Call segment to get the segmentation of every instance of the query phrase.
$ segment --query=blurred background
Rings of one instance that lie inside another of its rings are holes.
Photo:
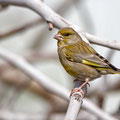
[[[48,30],[48,24],[38,15],[34,12],[28,9],[19,7],[8,6],[4,8],[0,8],[0,46],[5,48],[24,57],[31,64],[37,69],[45,74],[49,77],[54,81],[68,89],[71,90],[73,86],[73,79],[65,71],[61,65],[58,59],[57,52],[57,41],[52,37],[56,34],[57,30],[56,28],[51,31]],[[9,115],[8,120],[11,116],[11,119],[19,120],[23,119],[27,120],[29,117],[34,120],[39,120],[37,119],[46,120],[59,120],[63,119],[67,106],[67,102],[59,98],[54,95],[50,94],[46,91],[41,86],[36,83],[30,78],[13,66],[4,61],[0,58],[0,115]],[[69,21],[79,26],[81,30],[108,40],[116,40],[120,42],[119,30],[120,28],[120,18],[119,14],[120,8],[120,0],[98,0],[100,1],[92,0],[62,0],[58,1],[54,0],[44,0],[52,9]],[[87,97],[105,111],[117,117],[120,116],[120,75],[110,75],[98,79],[90,83],[90,87],[88,87],[88,93]],[[96,45],[92,45],[96,51],[106,58],[108,58],[116,67],[120,68],[120,52]],[[97,117],[85,110],[81,110],[83,120],[87,120],[88,116],[90,116],[90,119],[93,120],[93,119],[97,120]],[[5,120],[8,118],[6,116]]]

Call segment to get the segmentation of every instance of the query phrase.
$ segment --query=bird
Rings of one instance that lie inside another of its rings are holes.
[[[82,38],[73,28],[69,27],[62,27],[54,37],[58,42],[57,43],[58,49],[58,53],[59,59],[64,68],[67,72],[69,74],[79,80],[83,81],[84,83],[78,88],[72,91],[73,94],[76,91],[81,91],[81,88],[89,82],[96,79],[97,78],[101,77],[102,75],[113,74],[120,74],[120,69],[119,69],[113,65],[106,59],[98,53],[86,42],[82,39]]]

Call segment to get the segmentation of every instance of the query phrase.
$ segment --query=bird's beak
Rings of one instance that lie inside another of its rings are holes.
[[[63,36],[59,33],[57,33],[54,37],[54,39],[58,40],[63,41]]]

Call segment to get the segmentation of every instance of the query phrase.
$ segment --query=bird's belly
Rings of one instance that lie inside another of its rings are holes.
[[[75,77],[84,81],[87,77],[89,80],[92,80],[96,78],[100,77],[100,73],[97,73],[99,72],[95,69],[89,66],[79,63],[71,62],[67,62],[67,65],[66,63],[64,64],[63,65],[65,69],[70,75]]]

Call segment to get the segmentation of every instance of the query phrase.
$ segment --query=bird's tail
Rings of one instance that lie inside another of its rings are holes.
[[[120,69],[118,69],[111,72],[114,74],[120,74]]]

